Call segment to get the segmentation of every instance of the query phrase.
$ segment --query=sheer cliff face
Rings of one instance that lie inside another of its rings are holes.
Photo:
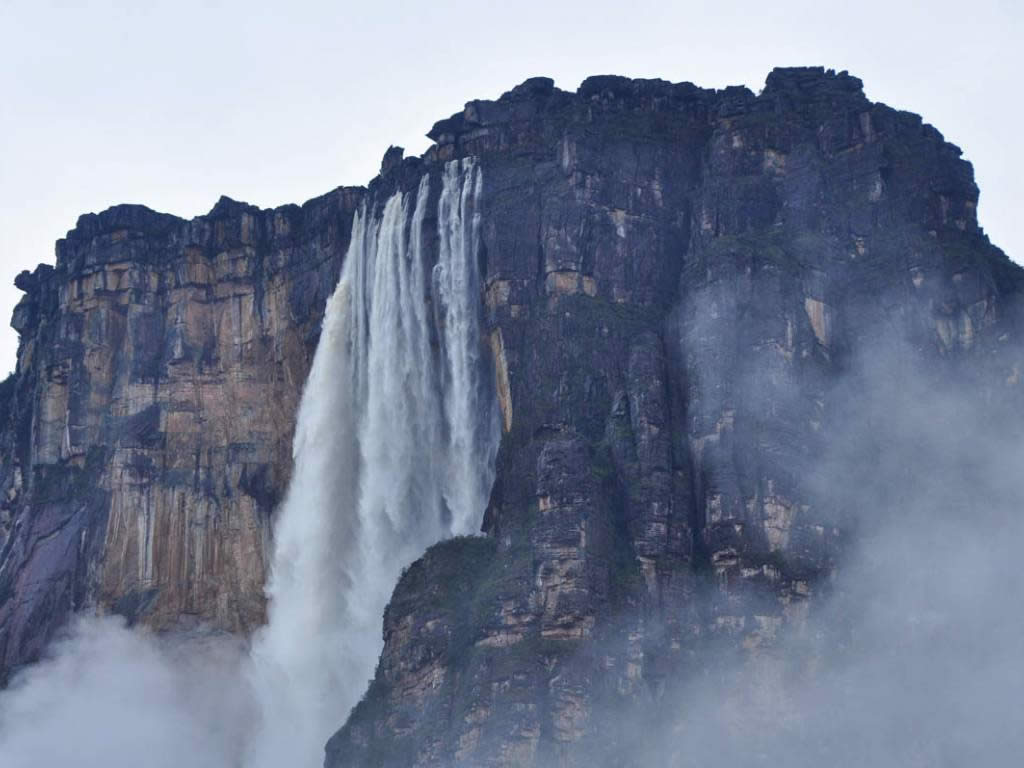
[[[643,735],[622,712],[646,712],[644,723],[657,723],[658,702],[702,660],[710,641],[753,653],[807,615],[829,584],[853,529],[845,509],[823,494],[818,459],[837,434],[840,373],[899,344],[932,375],[972,374],[980,396],[1017,396],[1022,361],[999,351],[1019,342],[1021,272],[987,241],[976,223],[977,188],[959,151],[916,116],[867,101],[856,78],[813,69],[773,71],[762,94],[599,76],[569,94],[538,78],[437,124],[423,159],[387,154],[378,186],[411,190],[424,173],[456,157],[476,157],[482,172],[483,329],[502,415],[503,436],[483,537],[441,543],[406,571],[384,617],[385,648],[369,693],[328,746],[327,765],[573,765],[601,758],[618,765]],[[198,619],[236,631],[259,623],[269,519],[290,470],[289,444],[295,407],[361,191],[339,190],[304,206],[263,212],[224,200],[207,216],[186,222],[128,206],[85,218],[58,248],[58,266],[19,278],[27,294],[14,316],[23,340],[17,376],[1,388],[0,670],[31,659],[72,609],[119,611],[162,629]]]
[[[137,206],[121,206],[83,218],[57,247],[57,264],[18,278],[26,293],[12,320],[21,337],[17,375],[4,386],[0,526],[0,673],[35,657],[72,610],[118,612],[162,630],[199,621],[224,630],[247,631],[264,620],[263,584],[271,515],[290,473],[294,413],[315,345],[324,303],[336,281],[361,189],[341,189],[303,205],[263,211],[223,198],[208,215],[187,222]]]
[[[547,80],[531,80],[494,102],[470,102],[463,113],[435,126],[427,162],[463,155],[479,156],[484,177],[485,318],[505,427],[483,541],[457,540],[438,546],[406,573],[384,618],[385,649],[368,695],[328,746],[327,765],[625,765],[636,759],[648,729],[658,727],[673,686],[707,663],[711,648],[756,653],[813,610],[841,561],[861,500],[823,488],[819,458],[841,437],[838,425],[849,394],[835,389],[841,373],[861,365],[887,366],[897,345],[907,366],[940,378],[971,370],[979,397],[1017,397],[1019,355],[995,352],[1017,344],[1021,274],[978,230],[971,168],[937,131],[915,116],[867,101],[856,78],[813,70],[777,70],[758,96],[742,88],[717,92],[659,82],[592,77],[574,95],[555,90]]]

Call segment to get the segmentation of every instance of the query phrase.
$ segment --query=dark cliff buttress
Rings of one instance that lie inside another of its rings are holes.
[[[892,341],[942,376],[972,376],[980,395],[1018,402],[1021,272],[979,231],[972,169],[957,149],[917,116],[868,101],[854,76],[809,68],[774,70],[761,93],[613,77],[591,77],[573,94],[535,77],[494,101],[475,101],[430,132],[434,144],[420,159],[389,152],[377,184],[409,189],[423,170],[461,156],[477,157],[483,174],[484,343],[493,363],[504,432],[483,537],[442,542],[406,571],[383,618],[385,648],[369,692],[328,746],[327,765],[574,765],[593,761],[595,743],[609,764],[625,764],[639,735],[623,711],[651,712],[715,637],[751,654],[805,616],[829,584],[851,532],[842,510],[823,502],[812,478],[836,421],[835,381],[856,360],[886,355]],[[18,277],[25,295],[12,322],[22,336],[17,373],[0,387],[0,674],[33,659],[72,611],[119,612],[163,630],[198,622],[244,632],[260,623],[270,517],[289,475],[294,412],[362,189],[341,189],[301,206],[264,211],[222,199],[209,215],[186,221],[128,205],[83,218],[58,246],[57,265]]]
[[[671,729],[673,690],[707,665],[712,649],[753,655],[807,617],[829,587],[854,525],[844,506],[867,502],[821,493],[818,461],[838,438],[845,400],[839,376],[864,361],[882,368],[898,346],[907,365],[940,377],[968,376],[980,397],[1019,402],[1021,270],[987,242],[976,222],[977,187],[960,151],[916,116],[868,101],[857,78],[814,69],[773,71],[762,93],[609,77],[588,78],[574,95],[532,79],[494,102],[470,102],[462,113],[435,125],[429,160],[478,156],[484,175],[485,318],[504,423],[497,475],[484,525],[488,539],[443,542],[407,571],[384,617],[385,648],[368,694],[328,745],[327,766],[643,765],[644,743]]]

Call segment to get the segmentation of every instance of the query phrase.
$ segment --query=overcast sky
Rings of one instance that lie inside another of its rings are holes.
[[[1017,226],[1024,164],[1019,138],[1024,119],[1021,95],[1023,13],[1017,0],[808,2],[785,0],[695,2],[483,0],[292,2],[213,0],[98,2],[0,0],[0,373],[13,367],[17,338],[6,326],[20,293],[11,284],[18,271],[53,260],[53,242],[73,226],[78,215],[127,201],[188,217],[207,212],[222,193],[265,207],[302,201],[342,184],[364,184],[373,176],[389,143],[417,153],[427,147],[426,130],[473,98],[493,98],[529,76],[550,75],[560,87],[574,90],[586,75],[607,73],[690,81],[709,88],[744,83],[757,91],[773,65],[819,65],[848,70],[864,80],[868,97],[920,113],[966,152],[983,191],[978,216],[995,243],[1019,260],[1024,259],[1024,237]]]

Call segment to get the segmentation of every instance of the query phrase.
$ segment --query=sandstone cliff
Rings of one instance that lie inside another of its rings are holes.
[[[16,375],[4,385],[0,525],[0,680],[13,667],[33,659],[71,612],[85,608],[119,613],[162,630],[198,621],[223,630],[249,631],[264,617],[263,583],[271,515],[289,477],[294,414],[318,335],[324,302],[335,284],[362,189],[339,189],[303,205],[263,211],[222,197],[209,214],[187,221],[128,204],[83,217],[57,246],[57,264],[21,274],[16,284],[26,292],[11,321],[21,337]]]
[[[543,79],[530,80],[494,102],[478,101],[434,127],[432,157],[477,156],[485,174],[486,316],[505,428],[483,541],[457,540],[437,546],[402,578],[384,619],[385,648],[370,692],[328,746],[327,765],[626,765],[634,761],[672,686],[706,663],[704,648],[730,646],[749,654],[805,618],[830,580],[855,520],[817,485],[817,459],[837,437],[844,401],[834,389],[840,373],[864,358],[882,361],[896,343],[940,377],[970,370],[987,396],[1018,398],[1020,353],[995,351],[1019,347],[1021,271],[987,241],[976,222],[977,189],[960,151],[918,117],[868,101],[857,78],[816,69],[774,70],[760,95],[741,88],[712,92],[688,85],[597,76],[567,94]]]
[[[411,190],[423,171],[457,157],[476,156],[483,172],[483,317],[504,424],[497,474],[481,537],[440,543],[406,571],[384,617],[385,650],[367,695],[328,746],[327,765],[579,765],[599,754],[610,764],[626,764],[638,738],[631,710],[657,724],[658,702],[701,661],[707,642],[720,639],[746,654],[770,643],[787,625],[802,622],[830,581],[852,530],[844,509],[823,500],[815,469],[845,406],[834,386],[841,372],[899,342],[938,375],[972,377],[980,396],[1019,401],[1019,341],[1024,273],[988,242],[975,220],[978,191],[961,152],[917,116],[868,101],[857,78],[817,68],[772,71],[762,93],[612,77],[589,78],[572,94],[539,77],[493,101],[475,101],[430,132],[434,144],[421,159],[389,151],[376,186]],[[162,629],[195,620],[242,632],[260,623],[268,521],[289,474],[292,420],[326,297],[334,284],[361,191],[349,188],[297,207],[264,212],[223,199],[209,215],[187,222],[128,205],[83,219],[58,247],[58,265],[18,278],[26,294],[13,319],[22,339],[17,374],[1,387],[0,671],[31,660],[72,610],[118,611]]]

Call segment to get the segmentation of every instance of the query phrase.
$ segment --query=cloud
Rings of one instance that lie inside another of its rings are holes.
[[[87,768],[125,768],[144,765],[154,768],[225,768],[238,765],[250,710],[239,670],[244,655],[237,641],[227,636],[194,634],[186,637],[157,638],[145,632],[129,629],[119,617],[79,618],[67,634],[53,645],[46,660],[20,672],[0,700],[0,762],[6,768],[72,765]]]
[[[641,748],[638,763],[695,766],[951,766],[1016,764],[1024,746],[1024,574],[1018,562],[1024,546],[1024,442],[1017,396],[997,374],[1018,352],[975,357],[964,370],[933,360],[927,363],[906,345],[879,343],[862,353],[828,394],[831,438],[809,484],[817,505],[830,505],[851,536],[834,579],[819,585],[819,597],[806,621],[794,624],[774,647],[746,656],[725,640],[714,644],[700,671],[684,683],[662,707],[671,713],[665,728]]]

